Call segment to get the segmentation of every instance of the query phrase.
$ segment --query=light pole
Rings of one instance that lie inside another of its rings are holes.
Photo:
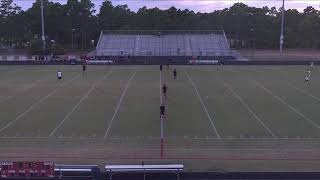
[[[42,35],[43,49],[42,49],[43,51],[43,55],[45,52],[46,42],[45,38],[44,25],[44,9],[43,0],[41,0],[41,21]]]
[[[281,27],[280,42],[280,53],[282,53],[283,49],[284,37],[283,33],[284,25],[284,0],[283,0],[282,7],[282,12],[281,23]]]
[[[254,42],[255,38],[254,40],[255,36],[254,38],[254,32],[255,32],[254,28],[252,28],[250,29],[252,41],[251,40],[251,44],[252,52],[251,57],[252,61],[254,58],[255,44],[255,40]]]
[[[72,29],[72,49],[74,49],[74,33],[76,29]]]
[[[249,40],[251,37],[250,43],[251,41],[250,45],[251,43],[251,50],[252,52],[251,57],[252,61],[254,57],[255,43],[255,35],[254,37],[255,33],[255,30],[253,26],[254,25],[253,20],[252,18],[254,14],[250,12],[246,14],[249,16],[249,26],[251,26],[250,31],[250,35]]]

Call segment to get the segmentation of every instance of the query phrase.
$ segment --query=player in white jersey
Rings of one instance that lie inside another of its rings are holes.
[[[309,82],[310,78],[308,75],[305,75],[305,81],[308,82]]]
[[[60,81],[62,78],[62,74],[61,70],[58,70],[57,75],[57,77]]]
[[[311,62],[310,66],[313,70],[314,66],[314,62]]]
[[[311,70],[307,70],[306,74],[310,79],[311,75]]]

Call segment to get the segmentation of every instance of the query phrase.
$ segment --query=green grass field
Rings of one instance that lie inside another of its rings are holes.
[[[320,126],[320,70],[316,67],[312,71],[312,77],[309,84],[303,81],[307,66],[176,66],[179,78],[175,81],[172,76],[172,66],[168,71],[165,67],[161,74],[158,66],[88,66],[87,75],[83,76],[79,66],[0,66],[0,159],[35,159],[52,160],[59,162],[103,163],[107,162],[122,163],[134,163],[144,161],[155,163],[185,163],[189,169],[227,170],[319,170]],[[161,100],[160,83],[168,83],[168,97],[162,100],[166,103],[167,113],[164,122],[165,150],[165,159],[160,159],[159,154],[160,129],[159,108]],[[63,78],[60,82],[56,78],[56,72],[60,67],[63,72]]]

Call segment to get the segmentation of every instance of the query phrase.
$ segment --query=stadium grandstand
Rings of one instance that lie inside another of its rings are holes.
[[[102,31],[94,54],[96,58],[102,60],[106,59],[125,58],[131,60],[165,60],[169,59],[176,60],[190,60],[194,59],[209,60],[239,60],[241,56],[236,51],[229,48],[228,42],[225,34],[223,30],[219,31],[162,31],[154,30],[152,31]]]

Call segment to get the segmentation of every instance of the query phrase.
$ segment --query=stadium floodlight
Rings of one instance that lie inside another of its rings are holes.
[[[283,31],[284,27],[284,0],[283,0],[282,7],[281,23],[281,27],[280,42],[280,53],[282,53],[283,49],[284,37],[283,33],[284,29]]]
[[[45,53],[45,48],[46,44],[45,40],[44,25],[44,9],[43,0],[39,1],[41,2],[41,24],[42,28],[41,26],[42,30],[42,34],[43,48],[43,53]]]

